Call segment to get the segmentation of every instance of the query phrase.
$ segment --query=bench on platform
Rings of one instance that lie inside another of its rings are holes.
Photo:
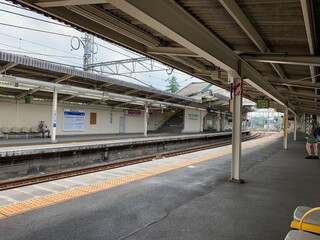
[[[291,230],[287,235],[285,239],[286,240],[320,240],[320,236],[314,234],[299,230]]]
[[[30,135],[37,135],[41,134],[41,131],[38,130],[38,131],[33,128],[21,127],[23,128],[13,127],[9,129],[8,127],[3,127],[2,126],[1,131],[4,136],[6,140],[7,139],[9,138],[9,135],[15,135],[15,136],[19,135],[23,135],[26,137],[24,138],[29,138]]]
[[[320,236],[315,234],[320,234],[320,207],[317,207],[313,208],[304,206],[300,206],[295,209],[293,216],[293,220],[291,223],[291,228],[297,229],[299,230],[291,230],[287,235],[285,239],[286,240],[320,240]]]
[[[310,232],[317,233],[315,234],[320,234],[320,207],[313,208],[305,206],[298,206],[295,210],[293,216],[293,220],[291,223],[291,228],[304,230]],[[303,221],[303,224],[301,224],[301,221]]]

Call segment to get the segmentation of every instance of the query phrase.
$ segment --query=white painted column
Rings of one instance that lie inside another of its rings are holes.
[[[226,119],[226,114],[224,113],[222,113],[222,131],[225,131]]]
[[[297,139],[297,114],[294,114],[294,141],[298,140]]]
[[[242,133],[241,129],[242,125],[242,79],[240,78],[234,78],[233,89],[233,117],[232,140],[232,156],[231,177],[231,181],[235,181],[243,184],[243,180],[241,180],[240,172],[241,156],[241,141]]]
[[[217,131],[220,132],[221,130],[221,113],[219,112],[217,112]]]
[[[19,123],[20,125],[19,120],[20,105],[20,101],[18,98],[16,101],[16,116],[15,123],[15,127],[19,127]]]
[[[144,136],[147,137],[148,122],[148,103],[145,103],[144,119]]]
[[[57,117],[57,104],[58,88],[56,87],[54,87],[53,95],[52,112],[52,124],[51,141],[52,143],[56,143],[57,142],[56,137],[56,133]]]
[[[284,149],[288,149],[287,142],[287,136],[288,120],[288,109],[286,106],[285,109],[283,119],[283,147]]]
[[[199,110],[199,115],[200,127],[199,125],[200,129],[200,132],[203,132],[203,119],[204,115],[202,110]]]

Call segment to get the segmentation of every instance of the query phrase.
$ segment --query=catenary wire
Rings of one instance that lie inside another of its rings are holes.
[[[55,48],[39,43],[23,39],[23,38],[13,36],[8,34],[2,33],[0,31],[0,34],[8,37],[14,38],[19,40],[24,41],[28,43],[34,44],[38,46],[40,46],[54,50],[65,53],[76,56],[75,58],[74,56],[75,60],[77,56],[77,59],[82,59],[82,56],[80,56],[76,54],[69,52],[65,51]]]

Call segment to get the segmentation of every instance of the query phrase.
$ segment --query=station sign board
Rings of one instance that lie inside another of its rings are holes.
[[[148,111],[150,113],[162,113],[163,111],[163,109],[157,108],[149,108]]]
[[[269,108],[269,100],[267,99],[261,99],[257,100],[257,108]]]
[[[198,114],[193,114],[189,113],[188,116],[190,120],[197,120],[198,118]]]
[[[81,110],[68,109],[64,109],[63,116],[63,131],[84,131],[85,127],[85,111]]]
[[[138,117],[141,116],[141,111],[137,110],[125,110],[125,114],[128,116]]]

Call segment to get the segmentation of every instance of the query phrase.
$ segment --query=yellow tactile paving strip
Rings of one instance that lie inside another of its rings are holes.
[[[225,155],[230,154],[232,150],[228,149],[216,153],[210,154],[200,157],[178,163],[175,163],[164,166],[125,176],[114,179],[107,180],[94,184],[53,194],[35,199],[0,207],[0,219],[4,219],[8,217],[51,205],[73,199],[86,195],[94,193],[111,188],[129,183],[135,181],[167,172],[183,167],[205,161]],[[277,136],[266,139],[250,143],[242,147],[243,150],[246,149],[269,142],[278,137]]]

